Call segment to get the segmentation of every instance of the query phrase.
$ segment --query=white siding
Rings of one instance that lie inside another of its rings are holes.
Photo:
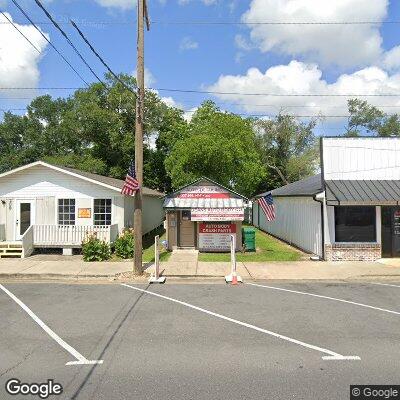
[[[400,179],[400,138],[323,138],[323,167],[325,180],[353,180],[357,179],[362,180],[396,180]]]
[[[165,218],[165,213],[163,207],[163,199],[155,196],[143,196],[143,234],[145,234],[156,228],[162,224]]]
[[[36,214],[35,223],[41,225],[56,224],[56,216],[55,211],[56,203],[54,197],[40,197],[36,199]]]
[[[264,214],[257,203],[253,203],[253,217],[254,225],[266,232],[300,248],[310,253],[322,256],[322,240],[321,205],[310,197],[275,197],[274,200],[276,215],[276,219],[271,222],[267,221]]]
[[[43,166],[35,166],[28,169],[0,178],[0,197],[29,198],[45,197],[68,198],[112,198],[117,192],[73,176],[62,173]]]

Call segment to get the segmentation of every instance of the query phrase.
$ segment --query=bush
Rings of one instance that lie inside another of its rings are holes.
[[[134,234],[133,230],[127,229],[125,229],[119,236],[115,242],[114,244],[115,246],[115,254],[119,257],[123,258],[124,259],[132,258],[134,255]]]
[[[110,259],[111,255],[111,250],[109,244],[97,238],[96,234],[93,234],[86,237],[82,244],[82,248],[83,260],[89,262],[100,261],[104,261]]]

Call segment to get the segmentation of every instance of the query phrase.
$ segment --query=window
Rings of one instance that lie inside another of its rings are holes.
[[[111,199],[95,199],[94,202],[94,224],[97,225],[111,225],[111,203],[112,205]]]
[[[351,206],[339,207],[335,207],[335,242],[376,242],[376,212],[375,207],[367,207]]]
[[[58,224],[61,225],[75,225],[75,199],[59,199],[58,202]]]

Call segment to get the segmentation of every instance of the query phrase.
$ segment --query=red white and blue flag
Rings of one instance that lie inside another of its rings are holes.
[[[130,195],[132,196],[140,187],[139,183],[136,177],[136,174],[134,161],[132,161],[129,167],[121,193],[125,195]]]
[[[265,196],[259,199],[258,202],[259,205],[262,209],[266,217],[267,221],[271,221],[275,220],[275,216],[276,218],[274,203],[272,195],[270,193]]]

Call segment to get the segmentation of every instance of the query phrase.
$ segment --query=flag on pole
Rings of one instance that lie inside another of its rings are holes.
[[[138,190],[140,186],[138,181],[136,177],[135,165],[134,161],[132,161],[129,167],[121,193],[125,195],[132,195]]]
[[[271,221],[275,220],[276,215],[275,214],[275,209],[272,195],[270,193],[265,196],[259,199],[258,201],[259,207],[260,205],[266,217],[267,221]]]

